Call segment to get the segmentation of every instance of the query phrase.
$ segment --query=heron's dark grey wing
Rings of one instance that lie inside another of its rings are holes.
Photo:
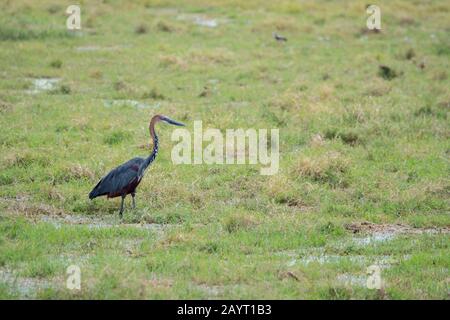
[[[138,178],[139,169],[142,164],[145,160],[142,158],[137,157],[132,159],[125,163],[110,171],[106,176],[102,178],[89,194],[89,198],[92,199],[96,197],[112,193],[116,193],[119,192],[131,184],[134,180]]]

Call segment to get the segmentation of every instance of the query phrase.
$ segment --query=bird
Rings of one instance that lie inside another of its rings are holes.
[[[287,38],[283,36],[276,34],[278,33],[273,33],[273,36],[275,40],[280,41],[286,42],[287,40]]]
[[[132,199],[132,206],[134,210],[136,206],[135,198],[137,185],[139,185],[147,169],[155,159],[158,153],[159,143],[158,137],[155,131],[155,124],[161,121],[178,126],[186,126],[182,123],[171,119],[163,115],[154,115],[150,121],[149,126],[150,135],[153,141],[153,149],[149,156],[145,158],[140,157],[136,157],[120,165],[112,170],[101,179],[89,194],[89,199],[93,199],[100,196],[106,196],[109,198],[122,197],[119,215],[122,219],[124,208],[124,201],[127,195],[131,193]]]

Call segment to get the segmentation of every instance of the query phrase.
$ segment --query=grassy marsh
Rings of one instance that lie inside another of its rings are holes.
[[[5,1],[0,6],[0,252],[0,298],[139,299],[195,298],[318,299],[449,299],[449,198],[449,129],[450,85],[449,2],[440,1],[379,1],[382,17],[382,33],[366,32],[365,4],[359,1],[284,1],[271,3],[263,1],[149,1],[82,1],[82,31],[65,31],[67,1]],[[159,112],[192,126],[193,120],[203,120],[203,125],[215,128],[280,128],[280,172],[274,176],[260,176],[258,166],[173,165],[170,156],[172,127],[159,125],[161,151],[139,188],[136,211],[130,210],[129,198],[123,224],[116,219],[120,200],[88,200],[87,194],[104,173],[130,158],[149,153],[148,120]],[[370,229],[354,232],[347,226],[365,221],[381,225],[404,225],[424,232],[399,232],[384,240],[367,243],[354,240],[374,234]],[[387,258],[390,262],[382,271],[384,290],[370,290],[363,285],[367,267]],[[73,263],[81,266],[82,291],[71,291],[66,288],[66,268]],[[50,89],[34,91],[33,79],[56,79]],[[277,43],[271,36],[273,31],[288,37],[287,43]],[[310,259],[318,255],[337,258]],[[197,22],[215,20],[217,25]],[[380,65],[391,68],[380,72]]]

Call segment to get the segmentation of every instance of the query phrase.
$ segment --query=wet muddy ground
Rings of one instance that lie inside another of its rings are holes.
[[[0,283],[7,285],[9,288],[13,288],[13,294],[17,295],[20,299],[35,299],[38,291],[53,287],[55,285],[48,280],[39,278],[22,277],[15,271],[4,268],[0,268]]]
[[[360,222],[348,224],[344,227],[355,234],[361,234],[365,233],[372,234],[412,234],[435,233],[450,233],[450,227],[444,227],[440,228],[436,227],[430,228],[416,228],[403,224],[377,224],[369,222]]]
[[[374,265],[380,268],[381,271],[385,271],[393,266],[410,259],[411,255],[373,255],[343,254],[343,255],[327,253],[323,247],[304,250],[288,250],[275,253],[288,259],[284,266],[291,268],[297,266],[307,266],[316,264],[320,265],[350,263],[360,266],[361,272],[357,274],[348,273],[344,273],[337,276],[336,282],[345,286],[354,286],[365,287],[367,282],[366,268]],[[345,239],[331,245],[337,247],[344,247],[350,245],[355,245],[359,247],[376,246],[393,240],[400,236],[412,236],[424,234],[440,234],[438,233],[450,234],[450,229],[446,227],[440,228],[416,228],[403,224],[376,224],[368,222],[362,222],[346,225],[346,229],[354,235],[349,239]]]
[[[450,227],[416,228],[403,224],[377,224],[369,222],[358,222],[345,225],[346,229],[354,234],[354,243],[361,245],[367,245],[376,243],[389,241],[395,238],[399,235],[441,234],[439,233],[450,234]]]
[[[38,220],[42,222],[50,223],[59,229],[61,226],[70,225],[83,226],[94,229],[103,228],[107,228],[128,227],[144,229],[153,231],[158,232],[162,232],[172,226],[167,224],[147,223],[125,223],[119,220],[117,217],[108,215],[109,216],[95,216],[73,215],[68,215],[64,214],[59,216],[53,216],[41,215]]]
[[[359,271],[354,273],[346,272],[338,274],[334,280],[336,284],[351,287],[366,287],[368,276],[365,270],[370,266],[378,266],[383,271],[410,259],[411,255],[391,255],[387,254],[379,255],[348,254],[334,249],[349,246],[363,247],[376,246],[392,241],[401,236],[413,236],[428,234],[450,233],[450,228],[416,228],[403,224],[377,224],[369,222],[357,222],[345,225],[350,237],[329,244],[330,248],[321,247],[279,251],[274,254],[280,258],[280,267],[287,268],[287,277],[299,281],[294,270],[299,267],[310,267],[316,265],[355,265]],[[136,228],[148,230],[160,237],[164,236],[168,230],[177,225],[150,223],[127,223],[122,221],[115,215],[89,215],[70,214],[47,207],[33,206],[27,202],[28,198],[20,198],[13,199],[2,199],[18,214],[26,213],[25,217],[36,223],[48,223],[58,228],[65,226],[80,226],[92,229],[115,228]],[[23,277],[15,271],[3,268],[0,272],[0,281],[10,287],[21,298],[27,299],[36,297],[37,292],[49,288],[56,287],[52,281],[38,278]],[[214,286],[199,284],[194,286],[192,290],[201,292],[212,298],[219,297],[228,290],[238,290],[238,287],[228,286]],[[121,248],[129,258],[140,257],[138,246],[142,243],[142,239],[118,239],[117,247]],[[83,264],[89,262],[89,255],[80,256],[72,254],[63,254],[60,258],[64,264],[70,263]],[[156,285],[170,286],[172,284],[155,280]]]

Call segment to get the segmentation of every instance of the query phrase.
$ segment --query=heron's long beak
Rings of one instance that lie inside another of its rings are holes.
[[[167,117],[163,116],[161,119],[161,120],[173,125],[180,126],[184,126],[186,125],[180,122],[178,122]]]

